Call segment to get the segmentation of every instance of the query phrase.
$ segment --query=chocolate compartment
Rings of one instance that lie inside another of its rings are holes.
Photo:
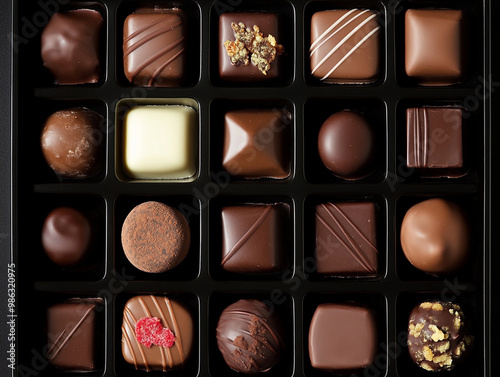
[[[411,309],[417,302],[440,297],[442,291],[471,311],[475,326],[476,343],[470,358],[449,376],[488,377],[495,375],[485,363],[491,363],[490,350],[491,314],[489,310],[490,274],[490,168],[491,90],[482,83],[491,73],[489,44],[492,40],[489,22],[492,6],[487,0],[425,1],[360,0],[355,2],[291,0],[287,1],[213,0],[165,1],[166,6],[178,6],[186,12],[192,29],[190,47],[194,56],[189,65],[190,76],[180,88],[149,88],[132,86],[124,76],[122,60],[123,19],[144,1],[102,0],[97,6],[105,17],[101,82],[96,84],[57,86],[43,67],[39,55],[41,26],[37,35],[21,45],[14,59],[13,147],[14,171],[14,255],[19,274],[19,365],[32,367],[33,351],[42,352],[44,342],[44,314],[47,304],[73,297],[102,297],[105,301],[102,320],[100,367],[89,376],[158,376],[164,373],[136,371],[121,356],[121,327],[123,307],[128,298],[141,294],[169,295],[189,306],[196,324],[196,347],[185,369],[171,371],[174,375],[201,376],[236,375],[225,364],[216,346],[215,329],[220,313],[228,305],[243,297],[274,301],[286,329],[287,348],[280,363],[264,375],[302,376],[331,375],[313,369],[309,361],[307,337],[311,317],[318,303],[356,301],[376,311],[380,342],[374,369],[366,370],[366,374],[393,377],[425,375],[411,363],[404,343],[396,357],[389,355],[404,329]],[[186,182],[126,180],[120,170],[120,124],[124,111],[135,104],[175,103],[186,98],[195,103],[198,116],[198,173]],[[375,9],[383,21],[380,52],[381,68],[377,82],[364,85],[329,85],[319,83],[309,73],[310,16],[317,10],[355,8]],[[420,87],[404,76],[404,10],[415,7],[455,7],[465,10],[472,21],[473,51],[466,82],[449,87]],[[428,197],[450,197],[465,206],[473,224],[474,248],[469,264],[461,272],[438,279],[418,271],[406,261],[399,243],[399,230],[405,211],[413,204]],[[323,201],[375,201],[377,208],[377,234],[379,249],[379,272],[376,277],[343,279],[318,276],[309,261],[314,249],[314,204]],[[223,206],[250,202],[259,203],[283,202],[290,206],[288,267],[280,273],[262,276],[225,273],[220,268],[220,210]],[[251,108],[285,108],[291,113],[290,134],[291,175],[284,179],[243,180],[228,177],[221,168],[223,115],[228,109]],[[273,82],[243,84],[222,81],[218,75],[218,15],[238,11],[279,12],[287,55],[283,56],[284,74]],[[470,151],[469,172],[457,179],[429,179],[405,170],[405,109],[410,106],[433,106],[446,104],[463,105],[471,116],[466,119]],[[192,242],[188,259],[171,271],[158,275],[145,274],[132,266],[124,256],[120,239],[121,226],[128,212],[137,204],[154,199],[177,208],[186,215],[191,226]],[[85,106],[104,115],[103,134],[106,145],[105,167],[96,179],[60,182],[42,158],[39,143],[41,126],[50,112],[75,106]],[[101,225],[97,266],[88,273],[76,274],[53,270],[43,261],[38,236],[41,223],[48,210],[61,203],[96,212],[96,223]],[[343,109],[356,110],[372,122],[378,145],[373,174],[352,183],[332,176],[320,162],[316,146],[318,129],[328,116]],[[36,1],[20,0],[14,4],[15,31],[22,35],[23,16],[30,20],[41,10]],[[459,297],[453,297],[454,282],[464,287]],[[53,375],[52,368],[40,368],[40,377]],[[84,7],[88,2],[74,1],[70,6]],[[40,253],[28,262],[26,254]],[[76,375],[62,372],[57,375]]]

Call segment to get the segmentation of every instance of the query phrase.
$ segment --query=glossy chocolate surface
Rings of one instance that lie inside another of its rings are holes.
[[[185,17],[184,13],[178,9],[167,9],[151,7],[152,8],[140,8],[126,18],[124,25],[123,57],[125,75],[130,82],[140,86],[154,86],[167,87],[180,85],[185,76],[186,58],[186,49],[188,42]]]
[[[403,252],[412,265],[421,270],[436,275],[453,273],[463,267],[470,253],[470,234],[469,223],[463,210],[456,204],[448,200],[437,198],[423,201],[411,207],[406,213],[401,226],[400,239]]]
[[[227,307],[221,314],[217,327],[217,343],[225,361],[230,368],[238,372],[248,374],[254,374],[267,371],[281,360],[281,352],[284,346],[281,324],[279,319],[267,305],[261,301],[252,299],[242,299]]]
[[[51,365],[66,371],[72,371],[79,372],[95,370],[97,368],[96,359],[97,355],[96,348],[97,333],[96,314],[97,305],[102,304],[102,299],[73,299],[63,303],[57,304],[50,306],[47,310],[48,360]]]
[[[163,296],[144,295],[134,297],[128,300],[123,311],[122,334],[121,348],[124,359],[136,369],[149,371],[154,370],[166,371],[182,367],[188,360],[195,340],[194,323],[190,312],[180,303]],[[171,330],[175,336],[175,341],[170,348],[153,344],[150,348],[139,342],[136,337],[136,322],[145,317],[155,317],[160,319],[163,327]]]
[[[189,225],[184,217],[178,210],[159,202],[149,201],[136,206],[127,216],[123,224],[121,232],[121,238],[123,249],[127,258],[134,266],[142,271],[152,273],[162,273],[175,267],[183,261],[189,251],[190,245],[190,230]]]
[[[49,166],[53,169],[55,173],[63,178],[72,179],[84,179],[93,177],[100,172],[103,162],[103,153],[105,142],[103,133],[101,129],[102,116],[94,111],[84,108],[73,108],[55,112],[46,120],[41,137],[41,146],[43,154]]]
[[[405,15],[405,69],[407,75],[414,78],[423,85],[448,85],[458,83],[462,80],[465,73],[468,41],[466,35],[465,14],[462,10],[440,9],[409,9]]]
[[[469,334],[469,324],[460,306],[451,302],[424,302],[415,307],[412,311],[410,315],[408,327],[408,351],[413,361],[421,368],[428,371],[436,371],[451,370],[461,361],[466,358],[474,342],[474,337]]]
[[[288,221],[288,207],[284,204],[275,204],[271,205],[252,205],[225,207],[222,210],[222,249],[222,256],[221,265],[224,270],[239,273],[268,273],[280,271],[286,266],[286,225]]]
[[[261,32],[267,37],[269,34],[276,38],[278,44],[281,40],[279,18],[277,14],[260,12],[236,12],[222,14],[219,19],[219,75],[222,80],[236,82],[249,82],[270,80],[279,77],[281,70],[281,57],[278,56],[270,65],[270,70],[264,75],[256,66],[251,63],[247,65],[233,65],[230,58],[227,53],[224,43],[229,40],[231,41],[235,40],[235,36],[234,31],[231,26],[232,23],[242,23],[248,28],[252,29],[254,25],[259,27]]]
[[[341,178],[350,180],[363,178],[370,173],[370,166],[373,160],[375,151],[375,137],[371,126],[365,118],[355,112],[349,111],[341,111],[330,116],[323,124],[319,132],[318,139],[318,151],[323,164],[335,175]]]
[[[290,139],[290,132],[289,128],[290,114],[285,110],[252,109],[250,110],[236,110],[225,113],[225,128],[223,154],[223,168],[229,173],[234,176],[251,179],[264,178],[286,178],[290,173]]]
[[[341,371],[352,372],[366,367],[372,363],[376,354],[377,346],[377,329],[374,316],[370,309],[348,304],[330,304],[319,304],[312,318],[309,330],[309,354],[311,365],[315,368],[337,372]]]
[[[311,21],[311,27],[310,62],[312,75],[324,82],[345,84],[350,83],[369,83],[375,81],[379,72],[379,36],[381,27],[378,21],[376,12],[365,9],[350,9],[348,10],[330,10],[318,12],[313,15]]]
[[[376,235],[376,219],[374,203],[367,202],[359,203],[323,203],[316,206],[316,244],[315,253],[317,273],[336,276],[373,276],[377,274],[378,268],[378,253]]]
[[[92,230],[88,219],[80,212],[72,208],[66,207],[58,207],[49,213],[44,222],[42,232],[42,244],[45,252],[50,259],[56,264],[67,267],[80,265],[88,254],[92,239]]]
[[[101,69],[99,54],[100,37],[103,21],[101,14],[97,11],[89,9],[77,9],[64,12],[55,13],[52,17],[42,33],[42,42],[41,53],[44,64],[52,73],[57,84],[77,84],[94,83],[99,80]]]

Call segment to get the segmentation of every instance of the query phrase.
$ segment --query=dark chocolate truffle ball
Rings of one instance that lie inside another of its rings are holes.
[[[468,324],[459,305],[448,302],[423,302],[412,310],[409,321],[408,332],[408,348],[410,356],[417,365],[426,370],[433,371],[451,370],[461,361],[465,358],[472,347],[474,337],[468,333]]]
[[[159,273],[167,271],[175,267],[183,261],[189,251],[190,243],[190,229],[185,217],[177,210],[160,202],[150,201],[136,206],[127,216],[123,225],[121,235],[122,244],[126,257],[136,268],[149,273]]]
[[[241,373],[252,374],[267,371],[279,361],[283,346],[282,329],[278,318],[264,302],[253,299],[242,299],[227,307],[221,314],[217,328],[217,344],[227,365],[234,370]]]
[[[52,17],[42,33],[41,53],[44,64],[53,74],[58,84],[73,84],[94,83],[98,81],[100,74],[99,49],[99,41],[103,20],[101,14],[97,11],[89,9],[78,9],[70,11],[55,13]]]
[[[102,163],[102,153],[104,146],[104,141],[100,126],[102,120],[102,116],[91,110],[84,108],[73,108],[68,110],[58,111],[52,114],[47,120],[42,131],[41,144],[43,154],[47,162],[54,172],[64,178],[77,179],[89,178],[98,174],[101,169]]]
[[[56,264],[67,267],[71,266],[75,266],[81,263],[87,255],[91,244],[92,233],[90,224],[87,218],[80,212],[75,209],[67,207],[59,207],[50,212],[44,223],[42,231],[42,245],[48,257]]]
[[[403,252],[412,265],[421,270],[433,274],[447,274],[459,270],[465,263],[469,253],[469,225],[463,210],[456,204],[447,200],[436,198],[418,203],[408,210],[402,222],[400,238]]]
[[[335,175],[341,178],[351,180],[363,178],[370,173],[370,167],[373,159],[375,144],[373,131],[371,125],[360,115],[351,111],[342,111],[332,115],[325,121],[320,130],[318,137],[318,149],[320,157],[324,165]]]

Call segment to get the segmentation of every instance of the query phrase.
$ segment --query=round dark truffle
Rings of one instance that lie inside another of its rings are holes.
[[[149,273],[161,273],[170,270],[182,262],[188,253],[190,245],[190,229],[185,217],[177,210],[160,202],[150,201],[136,206],[127,216],[122,227],[121,238],[123,249],[128,260],[138,269]]]
[[[47,162],[54,172],[64,178],[75,179],[83,179],[92,177],[100,172],[102,165],[102,153],[104,146],[104,141],[100,126],[102,119],[101,115],[91,110],[84,108],[74,108],[66,110],[58,111],[52,114],[47,120],[42,131],[41,142],[41,146],[43,154]]]
[[[464,314],[460,306],[449,302],[423,302],[412,310],[409,320],[408,331],[408,348],[410,356],[417,365],[426,370],[433,371],[451,370],[461,361],[465,358],[472,347],[474,338],[468,331],[468,324],[465,319]]]
[[[412,265],[425,272],[436,275],[453,273],[460,269],[465,263],[469,254],[469,225],[464,212],[457,204],[440,198],[434,198],[419,203],[411,207],[406,213],[402,223],[400,236],[403,252]]]
[[[85,215],[75,209],[67,207],[60,207],[55,209],[47,216],[43,225],[42,234],[42,245],[48,257],[55,263],[61,266],[68,267],[80,265],[88,254],[91,243],[92,235],[91,226]]]
[[[323,124],[319,132],[318,139],[318,150],[322,162],[334,175],[344,179],[351,180],[363,178],[369,174],[374,154],[375,145],[374,134],[371,126],[363,116],[351,111],[341,111],[330,116]]]
[[[238,372],[248,374],[254,374],[267,371],[279,361],[284,344],[281,324],[278,318],[266,304],[261,301],[253,299],[242,299],[227,307],[221,314],[216,331],[218,347],[225,361],[229,367]]]
[[[100,73],[99,50],[99,41],[103,18],[99,12],[91,9],[78,9],[65,12],[55,13],[52,17],[42,33],[41,48],[41,53],[44,64],[53,74],[58,84],[75,84],[94,83],[99,80]]]

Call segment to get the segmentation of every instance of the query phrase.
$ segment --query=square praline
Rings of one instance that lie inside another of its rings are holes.
[[[270,69],[264,74],[251,62],[247,65],[233,65],[224,45],[226,41],[235,41],[235,34],[231,23],[243,23],[246,27],[251,29],[255,26],[259,27],[261,33],[266,37],[270,35],[276,39],[276,43],[280,44],[281,38],[280,31],[279,18],[277,14],[260,12],[235,12],[233,13],[225,13],[219,17],[219,75],[222,80],[234,82],[250,82],[272,80],[279,77],[282,73],[280,56],[277,56],[270,64]],[[252,53],[250,52],[247,57],[250,59]]]
[[[462,120],[464,111],[460,108],[446,107],[421,107],[419,108],[408,108],[406,112],[407,130],[407,166],[412,168],[425,169],[461,169],[464,165]]]
[[[317,273],[333,276],[375,276],[378,271],[378,253],[376,235],[376,217],[375,204],[371,202],[348,202],[344,203],[322,203],[316,206],[316,244],[315,253]]]
[[[225,124],[223,154],[223,168],[231,175],[248,179],[269,178],[281,179],[290,176],[289,122],[291,115],[285,110],[255,109],[229,111],[225,115]]]
[[[152,86],[167,87],[180,85],[185,75],[187,38],[186,38],[185,15],[180,9],[147,8],[140,8],[127,17],[124,23],[123,45],[124,63],[124,69],[125,75],[130,82],[140,86]]]
[[[377,19],[378,13],[365,9],[352,9],[350,10],[329,10],[317,12],[311,18],[311,40],[310,51],[311,74],[318,79],[327,83],[353,84],[360,83],[371,83],[376,81],[379,71],[379,56],[380,44],[379,39],[380,25]]]
[[[240,273],[270,273],[282,271],[286,265],[284,245],[286,245],[285,236],[288,213],[288,208],[286,204],[278,203],[269,205],[247,205],[224,207],[222,211],[222,255],[221,266],[226,271]]]
[[[97,306],[102,303],[102,299],[71,299],[66,302],[57,304],[50,306],[47,310],[48,356],[50,364],[58,368],[68,371],[91,371],[96,369],[96,341],[97,337],[96,312]]]
[[[193,177],[197,170],[196,157],[197,150],[196,135],[196,111],[188,106],[176,105],[152,106],[138,106],[133,108],[126,113],[123,125],[123,170],[128,177],[135,179],[184,179]]]
[[[462,10],[440,9],[409,9],[405,15],[405,69],[408,76],[417,79],[421,85],[448,85],[459,83],[464,76],[467,41],[464,37],[465,33],[465,16]]]
[[[344,304],[324,303],[317,307],[311,321],[309,331],[309,356],[312,367],[318,369],[339,372],[353,372],[367,367],[373,363],[377,349],[377,327],[374,314],[371,309],[351,304]]]

